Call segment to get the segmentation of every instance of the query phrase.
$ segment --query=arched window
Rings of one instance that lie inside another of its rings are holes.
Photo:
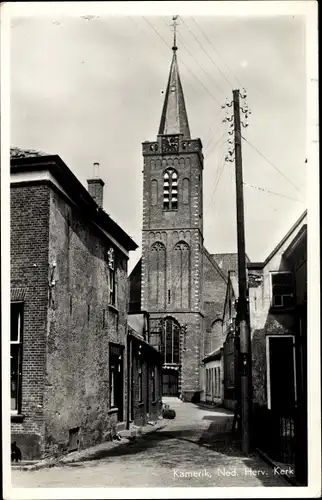
[[[164,209],[169,210],[173,210],[178,208],[178,177],[177,173],[174,169],[170,168],[165,171],[164,176],[164,186],[163,195],[164,203],[163,201]]]
[[[164,344],[163,342],[164,350],[164,363],[174,363],[179,364],[180,360],[180,327],[178,323],[172,318],[166,318],[164,325]]]
[[[174,302],[175,308],[184,309],[189,308],[190,302],[190,248],[188,244],[183,241],[176,243],[173,252],[173,279],[172,283],[174,295]]]
[[[158,181],[154,179],[154,180],[151,181],[151,203],[152,205],[156,205],[158,201]]]
[[[149,284],[150,296],[149,296],[151,307],[159,309],[165,308],[165,299],[166,281],[165,277],[166,271],[166,250],[164,245],[160,242],[157,242],[152,245],[150,252],[149,271]]]

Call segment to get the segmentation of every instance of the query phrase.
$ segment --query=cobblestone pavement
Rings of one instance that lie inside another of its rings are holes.
[[[284,479],[277,474],[256,455],[245,458],[231,441],[231,430],[232,414],[222,409],[206,409],[190,403],[183,403],[178,400],[173,400],[169,403],[176,411],[176,419],[170,421],[164,429],[144,435],[137,440],[121,445],[117,448],[102,450],[101,456],[89,457],[84,461],[37,471],[12,470],[12,486],[20,488],[29,487],[136,487],[185,487],[270,486],[288,486]]]

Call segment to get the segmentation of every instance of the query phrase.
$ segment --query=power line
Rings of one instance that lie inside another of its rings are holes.
[[[280,173],[280,175],[284,177],[299,193],[303,195],[302,191],[284,174],[281,170],[277,167],[264,155],[252,144],[243,136],[242,137],[257,153],[271,165],[274,169]]]
[[[231,73],[237,82],[241,87],[243,87],[242,83],[239,80],[235,75],[231,69],[222,57],[218,51],[213,45],[206,34],[204,32],[200,26],[193,17],[192,19],[193,21],[200,30],[206,39],[213,49],[214,50],[225,65],[226,67]]]
[[[181,20],[183,23],[188,29],[203,51],[204,51],[207,56],[218,70],[224,78],[228,83],[231,88],[233,86],[226,76],[222,71],[219,66],[215,63],[211,56],[207,53],[205,49],[201,44],[190,28],[185,22],[182,18]]]
[[[203,140],[205,140],[209,137],[207,140],[207,143],[204,149],[206,150],[207,148],[210,144],[214,137],[215,132],[217,131],[222,122],[221,120],[220,122],[216,128],[215,131],[214,130],[211,136],[210,135],[211,131],[212,132],[214,124],[216,123],[217,119],[220,114],[222,110],[220,109],[215,116],[214,120],[212,122],[208,131]]]
[[[204,149],[206,154],[208,155],[209,151],[208,153],[207,149],[210,145],[214,139],[216,134],[216,133],[222,124],[221,122],[220,122],[215,129],[215,131],[214,129],[211,136],[210,136]],[[226,132],[225,132],[219,137],[221,138]],[[217,140],[214,148],[218,142]],[[212,147],[211,152],[213,149]],[[210,133],[206,134],[209,135],[209,134]]]
[[[280,193],[278,193],[268,190],[264,188],[253,185],[243,182],[243,185],[253,188],[257,190],[271,194],[278,196],[295,201],[300,203],[305,204],[304,202],[295,198],[284,195]]]
[[[213,145],[211,149],[209,151],[205,152],[205,156],[206,154],[208,158],[214,153],[214,151],[216,148],[221,139],[226,135],[226,131],[225,130]]]
[[[214,84],[220,92],[224,94],[224,93],[215,80],[212,75],[205,71],[205,70],[199,62],[191,52],[185,43],[181,33],[179,34],[177,32],[177,36],[179,35],[179,39],[182,44],[188,53],[194,60],[207,77],[212,80]],[[170,27],[167,23],[164,18],[162,18],[167,28],[171,28]],[[182,19],[181,20],[184,22]]]
[[[201,84],[204,89],[211,97],[211,98],[215,100],[217,104],[221,106],[219,102],[216,98],[208,89],[203,83],[203,82],[198,79],[190,69],[184,62],[180,57],[180,59],[181,63],[185,66],[195,79]],[[169,46],[162,36],[159,33],[155,28],[148,20],[148,19],[143,16],[142,16],[149,25],[161,39],[166,45],[169,49]]]
[[[192,58],[195,61],[206,76],[206,77],[211,78],[211,77],[204,69],[198,61],[187,47],[184,42],[181,36],[182,35],[178,36],[179,41],[180,41],[185,49]],[[217,98],[216,99],[204,85],[203,85],[204,87],[210,95],[212,95],[213,97],[220,106],[220,103]],[[222,92],[222,90],[215,84],[217,87],[218,90]]]
[[[214,181],[214,188],[210,199],[208,204],[207,209],[208,210],[212,202],[219,183],[220,179],[223,169],[224,162],[223,161],[225,154],[224,145],[225,141],[222,141],[222,147],[220,155],[220,159],[218,163],[218,166],[216,170]],[[225,133],[224,133],[221,138],[222,140],[225,134]]]
[[[146,32],[142,30],[139,26],[134,20],[131,16],[128,16],[130,20],[134,23],[138,30],[146,37],[148,36]],[[196,93],[200,95],[196,89],[188,82],[185,82],[185,85],[187,85]],[[158,48],[152,40],[152,44],[158,51]],[[166,57],[163,51],[162,52],[160,51],[162,54],[165,59]],[[205,96],[201,96],[201,99],[205,98],[203,97]],[[163,41],[166,43],[164,39]]]

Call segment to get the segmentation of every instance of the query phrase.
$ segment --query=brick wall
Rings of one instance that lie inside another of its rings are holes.
[[[23,335],[22,382],[22,405],[21,412],[24,416],[23,422],[12,422],[11,426],[12,438],[22,450],[23,459],[27,459],[42,455],[44,448],[44,407],[43,394],[45,383],[45,353],[48,295],[49,204],[49,187],[45,185],[33,185],[13,184],[10,191],[11,199],[11,231],[10,235],[11,249],[11,289],[24,288],[25,292]]]
[[[55,285],[52,290],[48,316],[47,343],[47,365],[45,398],[46,440],[46,451],[50,453],[68,444],[70,429],[79,428],[79,448],[86,447],[104,440],[115,420],[115,414],[109,415],[109,341],[124,345],[124,419],[127,386],[126,371],[126,319],[128,302],[127,297],[127,260],[115,246],[117,291],[117,309],[108,306],[108,298],[106,253],[111,244],[94,231],[85,215],[69,205],[57,192],[52,190],[50,200],[50,220],[49,263],[56,262],[55,277]]]
[[[204,304],[205,324],[204,339],[202,347],[202,357],[211,351],[221,346],[222,340],[221,330],[216,323],[216,320],[222,319],[227,286],[227,281],[216,265],[209,253],[204,248],[203,263],[203,294]]]

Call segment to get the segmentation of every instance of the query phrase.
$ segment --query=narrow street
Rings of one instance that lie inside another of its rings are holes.
[[[232,445],[230,432],[232,421],[231,413],[223,409],[206,409],[192,403],[183,403],[179,400],[167,398],[167,402],[175,409],[177,415],[175,420],[169,420],[167,426],[159,431],[151,432],[130,443],[123,444],[116,448],[103,450],[100,456],[91,457],[87,460],[57,467],[35,471],[12,470],[12,486],[20,488],[29,487],[142,487],[222,487],[233,486],[237,487],[272,486],[288,486],[288,483],[256,455],[246,458]]]

